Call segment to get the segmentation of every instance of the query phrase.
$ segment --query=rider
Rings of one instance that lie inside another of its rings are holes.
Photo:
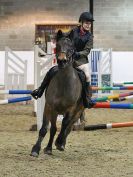
[[[86,82],[83,86],[84,93],[83,96],[85,93],[85,99],[83,99],[85,109],[86,108],[90,108],[94,106],[94,104],[91,100],[90,91],[89,93],[90,87],[90,76],[88,62],[88,55],[93,46],[93,37],[90,31],[91,27],[91,24],[94,20],[92,14],[89,12],[84,12],[80,15],[79,20],[80,25],[71,30],[70,33],[73,31],[73,37],[74,46],[76,50],[73,56],[74,62],[74,67],[76,67],[80,69],[85,72],[86,78]],[[46,75],[40,87],[32,92],[31,95],[36,99],[40,98],[42,95],[45,89],[48,85],[53,76],[58,72],[58,67],[52,67]]]

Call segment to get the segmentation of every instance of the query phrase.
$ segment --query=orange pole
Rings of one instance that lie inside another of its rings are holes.
[[[129,127],[133,127],[133,122],[125,122],[121,123],[110,123],[104,124],[90,125],[84,127],[84,130],[87,131],[92,131],[102,129],[107,129],[116,128]]]
[[[126,127],[132,127],[133,126],[133,122],[124,122],[122,123],[112,123],[112,128]]]

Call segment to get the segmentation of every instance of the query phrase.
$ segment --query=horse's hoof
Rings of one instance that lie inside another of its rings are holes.
[[[64,151],[65,149],[66,148],[62,145],[60,146],[56,146],[56,148],[60,151]]]
[[[30,156],[37,157],[40,155],[36,152],[31,152]]]
[[[63,145],[61,145],[56,142],[55,143],[56,148],[60,151],[64,151],[65,150],[65,146]]]
[[[44,154],[52,155],[52,149],[44,148]]]
[[[34,157],[38,157],[39,155],[39,154],[41,147],[36,145],[33,146],[33,147],[30,155]]]

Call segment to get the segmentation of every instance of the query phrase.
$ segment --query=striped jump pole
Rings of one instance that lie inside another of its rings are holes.
[[[0,90],[0,94],[31,94],[32,92],[32,90]]]
[[[132,127],[133,127],[133,122],[125,122],[121,123],[112,123],[104,124],[90,125],[84,127],[84,130],[87,131],[91,131],[101,129],[106,129],[117,128]]]
[[[99,102],[104,101],[102,102],[113,99],[117,99],[119,101],[124,101],[124,97],[127,101],[127,99],[131,99],[133,94],[133,92],[127,92],[129,93],[124,93],[111,95],[98,98],[93,98],[92,100],[96,102]]]
[[[133,82],[123,82],[124,85],[133,84]]]
[[[118,109],[133,109],[133,104],[129,103],[119,103],[105,102],[96,102],[94,106],[92,107],[95,108],[105,108]]]
[[[4,100],[0,100],[0,105],[6,104],[19,102],[28,101],[32,99],[32,97],[30,96],[27,97],[15,98],[13,98]]]
[[[133,95],[129,95],[131,96],[122,97],[118,98],[118,101],[123,101],[133,99]]]
[[[133,83],[133,82],[123,82],[121,83],[113,83],[114,86],[119,85],[132,85]]]
[[[133,90],[133,86],[123,86],[119,87],[92,87],[92,90],[104,90],[102,91],[107,90]]]

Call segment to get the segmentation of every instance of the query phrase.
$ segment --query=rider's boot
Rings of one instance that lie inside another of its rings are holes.
[[[34,90],[33,90],[31,94],[33,98],[37,99],[41,97],[43,94],[45,89],[46,89],[54,75],[58,72],[58,66],[55,66],[51,68],[47,73],[42,82],[40,87]]]
[[[86,82],[84,85],[83,92],[83,101],[84,107],[89,109],[93,107],[95,104],[91,99],[92,94],[92,90],[90,84],[90,82]]]

